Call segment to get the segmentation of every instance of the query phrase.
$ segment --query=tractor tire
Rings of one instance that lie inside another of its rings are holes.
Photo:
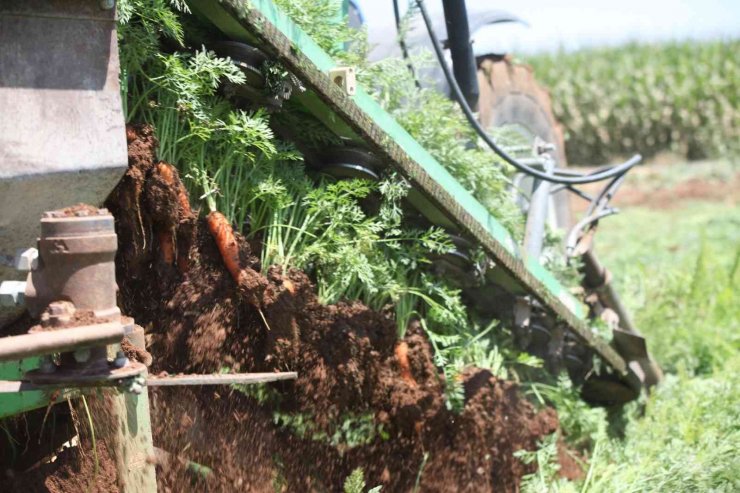
[[[478,78],[480,91],[479,106],[479,119],[484,129],[513,125],[526,129],[533,141],[536,136],[548,143],[555,144],[555,150],[550,152],[558,168],[567,166],[563,132],[553,115],[550,94],[536,82],[530,67],[512,62],[505,58],[496,59],[485,58],[479,63]],[[566,189],[554,194],[552,204],[555,212],[551,216],[551,226],[566,231],[572,224],[572,217],[569,193]],[[522,191],[527,194],[531,193],[531,189]]]

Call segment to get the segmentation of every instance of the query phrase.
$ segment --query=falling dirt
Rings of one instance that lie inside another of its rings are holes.
[[[120,245],[117,265],[122,309],[146,328],[154,361],[151,372],[296,371],[299,378],[241,392],[229,387],[160,389],[151,392],[155,445],[179,459],[158,469],[158,483],[163,492],[194,488],[221,491],[339,491],[346,476],[357,466],[364,469],[368,486],[382,485],[389,491],[423,491],[516,491],[522,475],[533,470],[514,457],[516,450],[536,448],[538,440],[558,429],[558,419],[553,410],[536,411],[520,394],[515,384],[496,379],[488,371],[471,368],[463,376],[466,406],[459,415],[446,408],[443,378],[433,362],[431,347],[424,333],[412,324],[402,342],[397,339],[395,322],[390,312],[376,312],[355,301],[325,306],[318,302],[315,288],[305,273],[272,267],[262,276],[262,267],[247,242],[236,233],[240,267],[253,273],[252,289],[234,282],[206,222],[181,204],[179,177],[166,189],[157,175],[156,144],[150,128],[139,126],[129,128],[130,169],[106,204],[116,218]],[[187,268],[175,269],[162,259],[158,231],[171,231],[178,246],[177,255],[188,258]],[[193,463],[210,467],[214,472],[207,476],[194,472]],[[364,429],[355,425],[364,418]]]
[[[368,487],[379,485],[389,492],[516,491],[523,475],[534,470],[513,456],[517,450],[535,450],[540,439],[558,430],[558,418],[552,409],[537,411],[520,393],[515,383],[499,380],[488,371],[469,367],[462,376],[465,405],[459,414],[446,406],[444,377],[435,365],[430,343],[418,323],[412,323],[402,341],[397,338],[392,311],[374,311],[356,301],[322,306],[310,279],[301,271],[270,267],[265,273],[250,245],[236,232],[239,268],[250,275],[248,282],[232,277],[207,222],[183,200],[184,189],[176,172],[155,159],[156,140],[149,126],[128,127],[129,170],[104,205],[114,214],[120,244],[116,263],[120,308],[146,329],[152,374],[296,371],[297,380],[245,388],[217,387],[150,388],[151,417],[157,456],[157,478],[159,491],[254,491],[258,492],[341,491],[344,480],[357,466],[363,469]],[[89,459],[77,449],[60,453],[55,463],[43,465],[22,480],[54,492],[83,491],[91,476]],[[104,463],[95,480],[98,491],[116,490],[106,449],[98,449]],[[12,491],[20,485],[20,477],[8,479]],[[148,356],[125,348],[132,357],[142,360]]]
[[[112,493],[120,491],[118,480],[116,463],[109,446],[110,438],[115,436],[115,421],[110,419],[108,395],[87,395],[86,408],[79,399],[64,400],[48,408],[38,409],[6,420],[3,424],[8,436],[14,436],[17,447],[11,450],[12,459],[0,453],[0,463],[13,466],[4,469],[0,482],[0,491],[31,493],[41,492],[56,493],[88,492],[93,493]],[[90,432],[89,422],[93,422],[93,436]]]

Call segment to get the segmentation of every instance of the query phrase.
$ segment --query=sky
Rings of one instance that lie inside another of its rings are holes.
[[[496,26],[497,38],[505,38],[508,51],[516,53],[530,53],[542,51],[555,51],[561,48],[568,50],[597,45],[612,45],[634,40],[649,41],[692,38],[701,39],[724,37],[740,37],[740,0],[575,0],[559,1],[531,0],[467,0],[468,5],[485,6],[510,12],[527,21],[530,26]],[[372,42],[372,31],[379,26],[393,23],[392,0],[358,0],[368,23]],[[426,0],[427,7],[441,9],[441,0]],[[399,0],[399,5],[406,5],[407,0]]]

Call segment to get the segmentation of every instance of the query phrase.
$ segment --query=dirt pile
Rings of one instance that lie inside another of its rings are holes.
[[[14,438],[6,444],[11,446],[11,458],[6,455],[8,451],[3,442],[3,451],[0,455],[0,463],[3,467],[0,479],[0,491],[31,493],[39,492],[56,493],[66,493],[86,491],[93,493],[111,493],[120,491],[117,477],[116,460],[110,440],[116,435],[116,425],[110,418],[105,394],[87,396],[88,409],[84,407],[80,399],[64,400],[48,409],[42,408],[4,420],[3,427],[8,438]],[[90,431],[89,422],[93,424],[94,436]]]
[[[356,467],[364,468],[368,485],[382,484],[386,491],[411,491],[418,479],[421,491],[514,491],[527,468],[512,455],[517,449],[535,449],[537,440],[557,430],[558,422],[553,410],[538,412],[518,394],[516,385],[493,378],[489,372],[470,368],[464,375],[466,408],[457,415],[445,407],[443,379],[433,363],[430,344],[421,330],[412,326],[405,337],[408,370],[396,355],[398,342],[392,314],[376,312],[357,302],[320,305],[313,285],[304,273],[271,267],[264,277],[249,244],[237,235],[240,265],[260,282],[249,287],[235,283],[206,224],[182,199],[183,189],[176,172],[168,178],[154,157],[156,143],[150,127],[129,128],[129,170],[106,204],[116,218],[119,246],[117,264],[122,310],[146,328],[154,360],[151,372],[298,371],[298,380],[247,390],[250,396],[228,387],[157,390],[151,394],[155,444],[178,459],[158,472],[162,491],[177,491],[194,485],[220,491],[339,491],[344,478]],[[214,471],[205,478],[191,462],[208,466]],[[402,372],[410,371],[412,379],[402,378]]]

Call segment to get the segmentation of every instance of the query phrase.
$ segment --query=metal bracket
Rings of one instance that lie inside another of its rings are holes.
[[[352,96],[356,95],[357,86],[356,73],[354,67],[335,67],[329,71],[329,76],[334,84],[335,84],[342,88],[347,95]]]

